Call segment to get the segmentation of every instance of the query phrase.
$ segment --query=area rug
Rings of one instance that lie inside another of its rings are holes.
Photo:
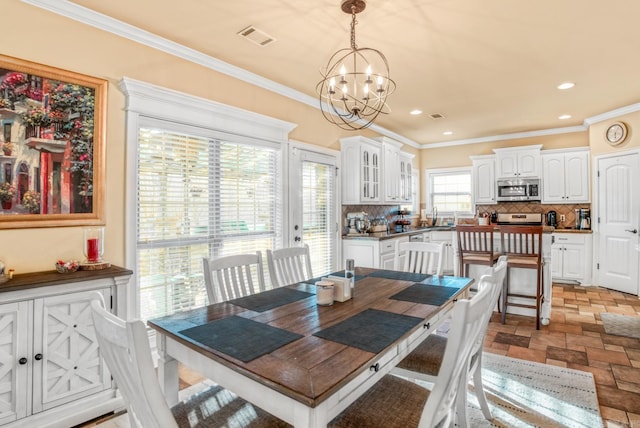
[[[611,313],[600,313],[601,321],[602,319],[604,329],[607,334],[623,336],[636,338],[640,338],[640,316],[629,316]]]
[[[471,386],[469,396],[469,415],[471,427],[574,427],[591,428],[603,426],[598,404],[594,380],[592,373],[506,357],[485,352],[483,356],[483,382],[487,398],[494,418],[491,422],[485,419],[478,405],[477,398]]]

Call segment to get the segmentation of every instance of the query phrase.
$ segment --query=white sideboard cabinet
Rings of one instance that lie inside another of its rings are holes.
[[[100,353],[93,326],[89,301],[94,292],[99,292],[112,312],[124,318],[126,312],[125,289],[133,272],[122,268],[112,267],[99,271],[83,271],[67,274],[59,274],[55,271],[18,275],[0,286],[0,396],[0,427],[67,427],[77,425],[104,414],[123,408],[123,404]]]

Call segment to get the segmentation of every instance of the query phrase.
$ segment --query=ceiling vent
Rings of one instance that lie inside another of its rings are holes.
[[[276,39],[270,36],[263,31],[258,29],[253,26],[250,26],[237,33],[240,36],[260,46],[266,46],[276,41]]]
[[[434,114],[430,114],[429,117],[434,120],[444,119],[445,117],[444,115],[437,113],[432,113]]]

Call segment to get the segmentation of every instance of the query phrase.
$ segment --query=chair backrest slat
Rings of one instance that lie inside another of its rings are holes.
[[[261,253],[258,251],[254,254],[245,254],[222,257],[215,259],[203,258],[203,265],[205,284],[210,305],[211,304],[226,301],[260,292],[265,291],[264,270]]]
[[[270,277],[273,287],[279,287],[305,281],[309,279],[313,278],[309,248],[306,244],[300,247],[292,247],[275,250],[267,250],[267,259]]]
[[[147,332],[144,323],[139,320],[126,322],[105,310],[102,296],[98,293],[94,293],[91,303],[91,308],[95,331],[99,346],[100,352],[123,397],[132,427],[149,428],[174,428],[178,427],[158,383],[151,355]]]
[[[444,242],[402,242],[397,245],[396,250],[394,268],[396,270],[408,272],[441,275],[442,269],[444,250]],[[400,253],[405,252],[404,264],[400,266]]]
[[[426,403],[420,421],[419,427],[448,426],[453,425],[457,394],[466,394],[467,376],[471,362],[471,358],[477,348],[477,344],[486,331],[487,323],[492,312],[491,310],[496,301],[494,301],[496,284],[490,274],[480,278],[479,291],[472,299],[461,299],[456,302],[452,310],[450,329],[445,350],[437,379]]]
[[[458,242],[458,251],[467,254],[482,254],[493,255],[493,236],[494,228],[493,226],[463,225],[456,225],[456,231]]]

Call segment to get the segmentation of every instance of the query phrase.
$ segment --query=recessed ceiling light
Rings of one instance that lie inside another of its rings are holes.
[[[453,131],[447,131],[443,132],[443,135],[452,135],[453,133]]]
[[[557,88],[561,90],[564,90],[572,88],[576,85],[575,84],[571,82],[567,82],[560,84]]]
[[[415,109],[410,112],[411,115],[419,115],[423,113],[422,110],[416,109]]]
[[[563,120],[565,120],[570,118],[573,116],[566,114],[559,116],[558,119]]]

